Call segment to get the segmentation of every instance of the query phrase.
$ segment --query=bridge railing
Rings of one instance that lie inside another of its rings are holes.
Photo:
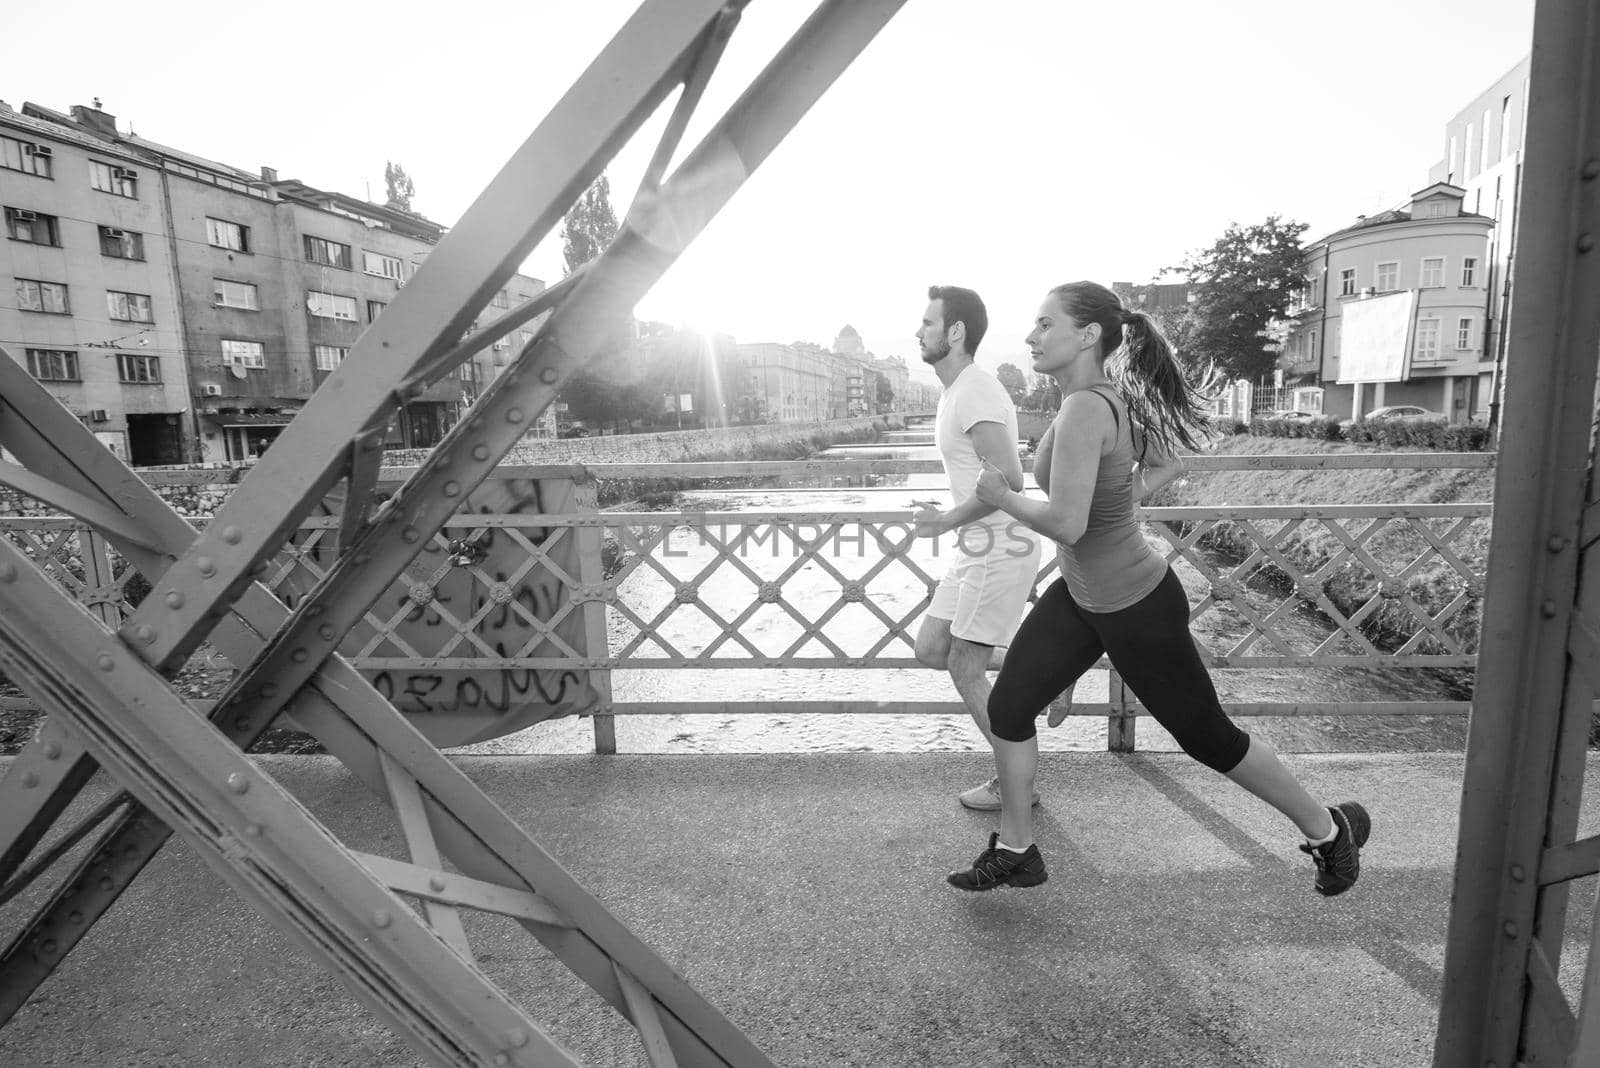
[[[915,630],[957,542],[915,538],[908,506],[854,511],[600,511],[593,505],[596,480],[666,478],[861,485],[940,470],[937,461],[858,459],[719,463],[568,465],[503,469],[418,556],[391,596],[374,605],[340,651],[408,714],[424,719],[481,713],[502,722],[472,735],[482,737],[576,710],[594,715],[597,751],[615,751],[614,716],[646,714],[965,714],[959,701],[845,697],[614,699],[613,672],[753,669],[782,672],[915,669]],[[1191,599],[1191,621],[1209,664],[1218,669],[1385,668],[1420,671],[1474,667],[1490,514],[1487,502],[1153,507],[1142,510],[1147,535],[1178,570]],[[101,537],[69,517],[0,517],[0,533],[18,544],[112,626],[138,600],[143,584]],[[1489,454],[1353,454],[1195,457],[1191,471],[1488,468]],[[1309,691],[1297,699],[1225,701],[1230,714],[1248,716],[1465,714],[1469,701],[1411,700],[1330,702]],[[291,601],[315,582],[330,561],[340,519],[333,514],[305,522],[261,580]],[[1131,751],[1140,704],[1111,669],[1107,700],[1077,701],[1070,714],[1107,718],[1109,749]],[[151,472],[150,482],[190,494],[213,475]],[[1053,553],[1043,554],[1038,587],[1054,579]],[[1007,541],[998,551],[1022,551],[1021,541]]]

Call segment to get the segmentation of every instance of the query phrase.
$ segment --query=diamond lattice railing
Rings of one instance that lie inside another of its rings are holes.
[[[916,538],[905,512],[817,513],[653,513],[461,514],[424,545],[393,589],[371,607],[342,650],[359,669],[380,670],[408,665],[438,669],[913,667],[914,629],[956,547],[954,540]],[[1214,667],[1364,666],[1469,667],[1473,664],[1490,507],[1480,504],[1148,509],[1146,535],[1173,562],[1193,600],[1191,618]],[[112,580],[96,582],[84,568],[82,525],[68,519],[10,518],[0,527],[84,603],[129,610],[131,568],[110,552]],[[290,604],[320,580],[335,557],[338,517],[308,519],[261,579]],[[601,527],[603,582],[581,582],[575,531],[582,527]],[[585,606],[598,602],[606,608],[608,649],[585,648],[579,623]],[[1053,578],[1054,555],[1043,555],[1039,582]]]

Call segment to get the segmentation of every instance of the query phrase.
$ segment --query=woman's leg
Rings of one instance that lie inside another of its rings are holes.
[[[1288,817],[1313,842],[1332,834],[1333,823],[1328,808],[1313,798],[1279,759],[1270,745],[1239,730],[1222,710],[1212,681],[1188,628],[1188,600],[1170,568],[1160,586],[1143,600],[1126,609],[1100,617],[1100,628],[1111,660],[1140,701],[1191,756],[1222,773]]]
[[[1027,614],[1009,650],[989,698],[989,714],[1002,800],[1000,838],[1005,844],[1021,848],[1033,843],[1031,802],[1037,768],[1038,749],[1036,719],[1056,696],[1075,684],[1081,674],[1098,661],[1103,651],[1098,637],[1084,619],[1060,578],[1052,583]]]

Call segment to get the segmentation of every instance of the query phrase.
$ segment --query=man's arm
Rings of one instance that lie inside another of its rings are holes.
[[[1016,442],[1002,423],[986,420],[974,424],[968,431],[968,435],[979,458],[1001,472],[1013,489],[1021,491],[1025,482]],[[995,506],[984,504],[974,495],[961,504],[931,517],[919,512],[918,524],[919,534],[935,536],[951,531],[996,512]]]

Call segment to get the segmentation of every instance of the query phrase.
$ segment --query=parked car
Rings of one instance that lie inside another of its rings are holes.
[[[1301,420],[1308,420],[1318,417],[1319,413],[1297,410],[1278,410],[1271,413],[1271,417],[1278,419]]]
[[[1370,420],[1416,417],[1444,418],[1444,414],[1414,405],[1395,405],[1376,408],[1364,417]]]

